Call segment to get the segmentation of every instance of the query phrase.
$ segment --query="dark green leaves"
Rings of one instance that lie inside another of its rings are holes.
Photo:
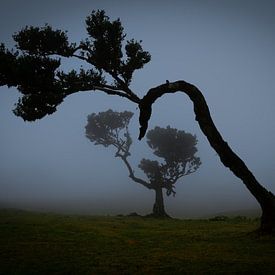
[[[164,158],[167,163],[179,162],[181,161],[190,159],[197,151],[196,145],[197,141],[196,137],[189,133],[185,133],[184,131],[175,129],[169,126],[166,128],[156,127],[148,132],[147,136],[147,142],[150,147],[154,150],[154,154],[159,157]]]
[[[41,118],[47,114],[51,114],[56,110],[56,106],[61,103],[65,96],[60,85],[55,78],[55,70],[60,66],[60,61],[52,58],[32,55],[20,55],[16,52],[14,53],[5,49],[3,43],[0,47],[0,85],[7,85],[8,87],[15,86],[23,95],[19,100],[14,111],[17,116],[21,116],[25,120],[31,121]]]
[[[14,114],[21,117],[25,120],[29,121],[33,121],[37,119],[41,119],[43,117],[48,114],[48,115],[54,113],[56,110],[57,105],[58,105],[62,102],[64,97],[62,94],[58,94],[55,90],[47,90],[47,94],[42,91],[38,91],[36,92],[38,93],[25,95],[21,98],[20,98],[14,110]]]
[[[60,61],[46,57],[28,56],[19,56],[16,61],[16,67],[14,68],[15,74],[15,81],[17,81],[17,85],[20,92],[24,94],[34,93],[38,90],[42,91],[43,90],[47,90],[54,85],[55,70],[60,66]]]
[[[54,30],[49,26],[47,25],[41,28],[37,27],[26,27],[14,35],[13,36],[16,43],[16,47],[21,50],[28,54],[33,55],[43,55],[56,54],[64,56],[70,56],[74,49],[75,44],[69,45],[68,40],[66,33],[60,30]]]
[[[131,143],[131,139],[128,132],[128,126],[131,119],[134,113],[126,111],[122,112],[115,112],[110,109],[105,112],[100,112],[97,114],[93,113],[88,116],[88,122],[85,128],[86,130],[86,136],[90,141],[95,143],[96,145],[100,144],[106,147],[112,145],[121,150],[128,150]]]
[[[23,96],[19,100],[14,113],[26,120],[32,120],[39,119],[48,114],[53,113],[65,97],[73,93],[90,90],[100,90],[108,94],[117,95],[128,98],[137,104],[140,99],[129,87],[134,71],[143,67],[150,59],[149,53],[143,51],[139,42],[131,40],[123,44],[125,36],[120,20],[111,21],[104,11],[94,11],[86,19],[87,30],[90,37],[85,40],[80,41],[78,45],[74,43],[69,43],[66,32],[59,30],[54,30],[51,26],[47,25],[40,27],[27,26],[13,36],[16,44],[17,51],[9,50],[5,48],[4,44],[0,44],[0,85],[15,86]],[[66,72],[57,70],[65,58],[63,57],[74,58],[86,63],[85,66],[90,65],[88,69],[73,70]],[[105,80],[108,74],[108,79],[112,78],[109,84]]]
[[[62,91],[60,86],[55,80],[55,71],[60,64],[58,60],[33,56],[19,56],[16,61],[16,66],[14,69],[14,84],[23,95],[23,96],[18,102],[17,106],[14,112],[17,116],[21,116],[25,120],[32,121],[41,118],[47,114],[51,114],[56,110],[56,106],[61,103],[65,96]]]
[[[153,153],[157,156],[164,159],[164,163],[160,163],[157,161],[153,161],[145,159],[141,161],[139,166],[151,181],[159,183],[162,187],[167,189],[167,195],[174,194],[173,186],[179,178],[194,172],[198,169],[201,164],[199,157],[195,156],[197,150],[196,146],[197,142],[196,137],[191,134],[168,126],[167,128],[156,127],[148,132],[147,136],[147,142],[150,148],[153,149]]]
[[[114,74],[117,74],[119,70],[121,62],[122,55],[122,42],[125,36],[123,33],[123,28],[119,19],[112,22],[110,21],[108,16],[106,16],[104,11],[93,11],[91,15],[87,17],[86,21],[87,29],[88,33],[92,39],[92,46],[90,50],[89,60],[98,68]]]
[[[132,40],[128,41],[125,47],[127,58],[127,59],[121,66],[121,74],[124,80],[128,83],[131,81],[133,73],[135,70],[143,68],[144,65],[149,62],[151,58],[150,54],[142,49],[141,45],[141,41],[139,42]]]
[[[86,47],[90,47],[90,53],[88,56],[89,61],[98,68],[102,69],[115,76],[121,76],[127,85],[129,85],[131,81],[134,70],[140,69],[151,60],[150,54],[142,49],[141,43],[134,40],[127,41],[125,48],[126,60],[123,59],[123,46],[122,44],[126,35],[124,34],[122,25],[119,19],[111,22],[108,16],[106,16],[104,11],[93,11],[91,15],[87,17],[86,21],[88,33],[92,39],[91,42],[85,42]]]
[[[73,70],[67,73],[62,72],[57,72],[57,76],[60,82],[60,84],[62,88],[66,93],[66,94],[70,94],[79,91],[94,90],[96,86],[100,86],[106,83],[101,73],[94,70],[93,69],[89,70],[80,69],[79,74],[77,71]]]
[[[147,159],[142,159],[138,167],[145,173],[149,180],[153,183],[157,183],[161,184],[162,175],[161,174],[160,163],[159,165],[158,161],[154,161]]]
[[[5,48],[4,44],[0,44],[0,86],[6,85],[9,87],[17,85],[15,84],[16,80],[15,76],[16,72],[16,67],[17,61],[16,61],[18,53],[15,53]]]

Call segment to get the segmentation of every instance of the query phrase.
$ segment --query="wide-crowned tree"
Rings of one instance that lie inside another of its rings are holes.
[[[87,138],[96,145],[101,145],[106,147],[111,146],[116,148],[115,156],[120,158],[124,163],[128,170],[130,178],[136,182],[155,192],[155,201],[151,215],[155,217],[169,217],[165,211],[163,195],[163,188],[167,195],[175,194],[175,185],[179,179],[196,171],[201,163],[199,158],[195,155],[197,151],[196,145],[197,143],[196,137],[191,134],[170,127],[164,128],[156,127],[147,133],[147,142],[154,154],[163,160],[162,163],[156,160],[142,159],[138,167],[147,175],[147,180],[141,179],[135,175],[128,158],[130,155],[130,148],[132,141],[129,131],[128,126],[133,113],[127,111],[123,112],[114,112],[111,109],[105,112],[93,113],[88,116],[88,122],[85,128]]]
[[[201,164],[200,158],[196,156],[197,148],[196,149],[197,140],[195,136],[182,130],[178,130],[169,126],[165,127],[167,128],[156,127],[148,132],[146,136],[148,146],[152,149],[154,154],[161,159],[161,161],[145,159],[142,159],[138,167],[143,170],[149,180],[155,191],[155,203],[153,209],[153,215],[158,216],[167,216],[164,208],[163,197],[163,189],[165,189],[168,196],[172,194],[175,195],[175,184],[183,177],[195,172]]]
[[[137,104],[140,110],[140,132],[139,139],[145,136],[152,109],[152,104],[161,96],[168,93],[182,92],[186,94],[193,103],[196,119],[202,131],[207,138],[210,144],[220,157],[221,162],[240,178],[262,208],[261,231],[270,233],[275,231],[275,196],[263,187],[244,163],[232,150],[217,129],[211,117],[209,109],[203,95],[197,87],[183,80],[172,82],[167,81],[159,86],[152,88],[141,98],[131,89],[130,85],[134,72],[150,61],[150,54],[142,49],[141,41],[129,40],[125,41],[125,35],[119,19],[111,21],[104,11],[94,11],[86,19],[87,39],[78,43],[69,43],[66,32],[52,29],[49,25],[42,27],[25,27],[13,36],[16,43],[16,50],[8,50],[4,44],[0,44],[0,85],[15,86],[22,95],[13,113],[29,121],[39,119],[56,111],[56,108],[68,95],[82,91],[101,91],[111,95],[117,95],[125,98]],[[90,69],[73,70],[69,72],[65,72],[60,69],[62,58],[75,58],[90,65]],[[106,75],[112,78],[112,82],[107,81]]]

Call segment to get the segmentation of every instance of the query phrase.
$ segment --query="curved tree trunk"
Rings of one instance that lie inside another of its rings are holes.
[[[167,213],[165,212],[164,203],[163,195],[163,191],[161,187],[157,187],[157,188],[153,190],[155,190],[155,202],[153,208],[153,212],[151,216],[156,217],[169,217]]]
[[[260,230],[265,233],[271,233],[275,231],[275,198],[273,194],[265,189],[256,179],[252,173],[245,164],[232,150],[224,140],[214,124],[210,114],[210,112],[204,97],[200,91],[195,86],[184,81],[179,81],[171,83],[167,82],[167,83],[151,89],[148,92],[143,98],[139,104],[140,112],[140,133],[139,140],[145,135],[148,126],[148,122],[150,118],[152,105],[156,99],[167,93],[174,93],[180,91],[188,95],[193,102],[195,115],[201,129],[207,138],[210,144],[220,157],[221,162],[233,172],[236,176],[240,178],[259,203],[262,209],[261,225]]]

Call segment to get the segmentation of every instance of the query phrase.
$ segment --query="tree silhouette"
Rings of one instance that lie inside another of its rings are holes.
[[[257,180],[242,160],[234,153],[217,129],[211,117],[207,104],[203,95],[197,87],[182,80],[170,83],[169,81],[150,90],[141,98],[131,90],[130,85],[134,72],[150,61],[150,54],[142,49],[141,41],[129,40],[125,41],[125,35],[120,20],[111,21],[103,10],[94,11],[86,19],[87,39],[78,43],[69,43],[66,32],[59,30],[54,30],[48,25],[40,28],[36,27],[26,27],[13,36],[16,43],[16,50],[8,50],[4,44],[0,44],[0,85],[15,86],[22,94],[13,113],[29,121],[39,119],[56,111],[56,107],[69,95],[83,91],[101,91],[108,94],[121,96],[137,104],[140,110],[140,132],[139,139],[145,136],[152,109],[152,105],[158,98],[167,93],[184,92],[193,103],[195,115],[201,129],[207,138],[210,144],[220,157],[222,163],[241,179],[245,185],[258,202],[262,208],[261,227],[262,232],[270,233],[275,231],[275,196],[263,187]],[[68,58],[75,58],[88,63],[92,69],[66,72],[59,69],[63,57]],[[112,82],[107,81],[106,75],[112,77]]]
[[[88,122],[85,128],[87,138],[96,145],[101,145],[106,147],[111,146],[116,148],[115,156],[120,158],[124,163],[128,170],[130,179],[142,185],[151,190],[155,190],[155,201],[151,216],[158,217],[169,217],[165,211],[163,195],[163,188],[168,196],[172,194],[175,195],[175,184],[179,179],[196,171],[201,163],[199,158],[194,155],[197,151],[196,145],[197,143],[196,137],[191,134],[169,127],[165,128],[156,127],[147,133],[147,144],[153,150],[155,155],[163,159],[163,163],[156,160],[142,159],[138,167],[146,174],[148,180],[144,180],[136,176],[132,167],[128,159],[130,155],[130,148],[132,141],[129,131],[128,126],[133,113],[129,112],[114,112],[111,109],[105,112],[101,112],[97,114],[93,113],[88,116]]]

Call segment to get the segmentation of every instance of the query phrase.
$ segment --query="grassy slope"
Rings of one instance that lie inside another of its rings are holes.
[[[258,225],[256,221],[221,221],[217,222],[204,220],[158,220],[135,217],[99,217],[65,216],[49,214],[38,214],[20,211],[0,210],[0,274],[186,274],[236,274],[274,274],[275,266],[275,239],[271,237],[258,237],[247,233],[254,230]]]

